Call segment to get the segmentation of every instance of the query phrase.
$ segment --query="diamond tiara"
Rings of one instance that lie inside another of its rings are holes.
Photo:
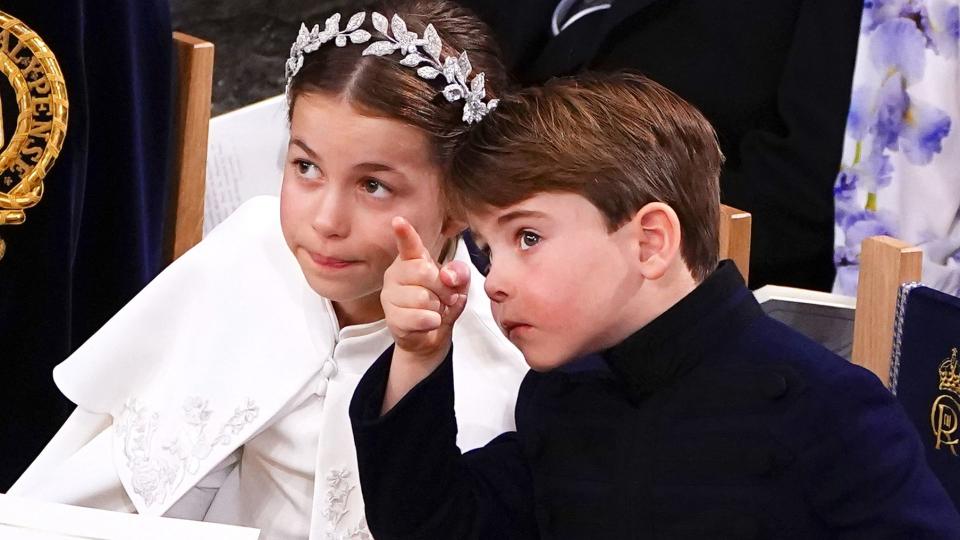
[[[442,42],[433,24],[427,24],[422,37],[408,30],[406,24],[400,16],[395,14],[390,21],[382,14],[373,11],[371,18],[373,27],[384,39],[369,44],[361,55],[388,56],[397,52],[404,56],[399,62],[403,66],[414,68],[421,79],[433,80],[442,75],[447,84],[441,92],[448,102],[464,101],[462,120],[469,124],[477,122],[498,105],[499,99],[485,100],[485,75],[481,72],[471,78],[472,68],[467,53],[463,52],[456,56],[446,56],[441,60]],[[303,66],[305,55],[318,50],[320,46],[332,40],[337,47],[345,47],[348,43],[357,44],[366,43],[372,39],[371,33],[361,27],[366,19],[366,11],[352,15],[344,28],[340,28],[341,15],[337,12],[326,20],[322,31],[318,24],[309,29],[302,23],[297,38],[291,47],[290,57],[285,64],[288,102],[291,81]]]

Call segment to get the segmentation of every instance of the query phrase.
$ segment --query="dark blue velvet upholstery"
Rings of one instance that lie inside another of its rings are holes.
[[[28,211],[25,225],[0,227],[8,246],[6,258],[0,262],[0,360],[6,372],[0,403],[0,491],[4,491],[37,454],[73,408],[55,387],[50,372],[161,270],[163,218],[167,196],[172,113],[172,49],[169,4],[166,0],[4,0],[1,9],[34,29],[55,53],[65,76],[70,105],[68,131],[62,152],[45,183],[45,194],[39,205]]]
[[[960,407],[959,380],[956,379],[957,366],[951,362],[954,348],[960,348],[960,299],[927,287],[918,287],[908,294],[902,332],[899,376],[896,386],[897,396],[918,431],[926,449],[927,461],[956,505],[960,504],[960,428],[957,423]]]

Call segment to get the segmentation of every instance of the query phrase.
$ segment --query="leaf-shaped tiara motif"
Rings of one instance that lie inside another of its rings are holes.
[[[408,30],[406,24],[400,16],[395,14],[389,22],[384,15],[373,11],[371,17],[374,28],[384,39],[369,44],[361,55],[389,56],[399,51],[404,57],[398,62],[405,67],[416,68],[417,75],[422,79],[433,80],[442,75],[447,83],[442,92],[449,103],[464,100],[463,121],[470,124],[478,121],[497,106],[499,99],[485,100],[485,73],[478,73],[471,79],[472,67],[466,52],[462,52],[457,56],[447,56],[441,60],[442,42],[433,24],[427,24],[422,37]],[[297,38],[291,47],[290,57],[285,64],[288,97],[291,81],[303,65],[304,55],[316,51],[322,45],[332,40],[340,48],[350,43],[357,44],[367,43],[372,37],[369,32],[361,28],[366,18],[366,12],[360,12],[351,16],[345,27],[340,29],[340,13],[334,14],[326,20],[322,31],[318,24],[309,29],[302,23]]]

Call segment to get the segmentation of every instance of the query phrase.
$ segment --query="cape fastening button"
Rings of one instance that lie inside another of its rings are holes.
[[[331,360],[326,360],[322,366],[321,370],[321,374],[326,378],[331,378],[335,376],[337,372],[337,366],[335,362]]]
[[[323,397],[325,396],[329,382],[327,378],[321,378],[318,382],[315,391],[316,395]]]

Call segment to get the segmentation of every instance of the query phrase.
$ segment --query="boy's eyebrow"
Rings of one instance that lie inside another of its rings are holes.
[[[521,209],[509,212],[498,217],[497,221],[498,225],[502,226],[513,220],[526,217],[547,217],[545,213],[533,210],[525,210]]]

